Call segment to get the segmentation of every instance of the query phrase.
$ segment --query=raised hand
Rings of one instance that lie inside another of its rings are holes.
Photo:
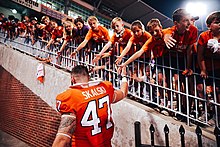
[[[175,46],[175,43],[178,42],[174,39],[173,38],[171,34],[165,34],[164,37],[164,41],[168,49],[169,49]]]

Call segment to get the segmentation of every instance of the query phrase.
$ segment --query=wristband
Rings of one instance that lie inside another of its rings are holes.
[[[123,77],[121,81],[123,82],[127,82],[127,78],[125,77]]]

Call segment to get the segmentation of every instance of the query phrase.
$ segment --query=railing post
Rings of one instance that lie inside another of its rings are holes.
[[[154,135],[155,129],[153,125],[151,124],[150,128],[151,140],[151,146],[154,147]]]
[[[184,138],[185,130],[182,125],[181,125],[179,129],[179,131],[181,139],[181,147],[185,147],[185,139]]]
[[[141,136],[140,123],[141,122],[137,121],[134,123],[135,127],[135,147],[141,147]]]
[[[216,140],[217,146],[218,147],[220,146],[220,129],[216,126],[214,130],[214,135],[216,136]]]
[[[167,125],[167,123],[164,128],[165,138],[166,147],[169,147],[169,138],[168,133],[169,135],[169,129]]]
[[[202,147],[202,140],[201,135],[202,137],[202,131],[200,127],[198,126],[197,126],[195,131],[197,135],[198,141],[198,147]]]

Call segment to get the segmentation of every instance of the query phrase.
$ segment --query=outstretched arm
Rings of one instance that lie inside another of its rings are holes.
[[[125,66],[129,64],[141,56],[144,52],[143,48],[142,50],[141,48],[139,51],[134,54],[124,63],[122,64]]]
[[[69,114],[64,114],[61,116],[61,120],[60,125],[58,129],[58,132],[54,141],[52,147],[70,147],[71,145],[71,139],[72,135],[75,130],[76,126],[76,115],[73,113]]]
[[[84,39],[84,41],[80,43],[80,44],[76,49],[75,51],[71,53],[71,56],[75,56],[77,52],[78,53],[83,47],[85,47],[89,40]]]
[[[109,47],[111,47],[112,43],[111,41],[108,41],[107,45],[106,43],[105,45],[99,54],[98,53],[94,59],[93,58],[93,63],[97,63],[98,61],[99,59],[100,61],[101,56],[106,52]]]
[[[127,54],[130,49],[132,45],[132,42],[129,40],[126,46],[119,57],[117,58],[115,62],[117,63],[115,64],[119,64],[124,56]]]

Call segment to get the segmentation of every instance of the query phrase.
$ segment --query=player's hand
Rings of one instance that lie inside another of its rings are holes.
[[[201,71],[200,75],[201,77],[206,79],[207,77],[208,79],[208,75],[206,71]]]
[[[101,55],[100,54],[96,54],[94,59],[92,61],[93,64],[97,64],[101,57]]]
[[[116,65],[120,64],[122,60],[122,57],[121,56],[117,56],[117,58],[115,62]]]
[[[188,76],[192,75],[193,73],[194,72],[190,69],[185,69],[182,73],[183,75]]]
[[[173,38],[171,34],[165,34],[164,37],[164,41],[168,49],[169,49],[175,46],[175,44],[177,41]]]

